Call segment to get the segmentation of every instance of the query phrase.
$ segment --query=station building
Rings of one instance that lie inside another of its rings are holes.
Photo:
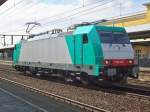
[[[0,33],[0,38],[2,38],[6,41],[0,43],[3,45],[0,47],[0,60],[11,61],[12,61],[13,57],[13,52],[15,47],[14,38],[19,38],[20,40],[24,39],[28,37],[28,35],[1,35]],[[11,45],[9,41],[9,45],[8,43],[5,39],[7,38],[8,41],[9,37],[11,41]]]
[[[139,60],[141,66],[146,66],[150,67],[150,1],[149,3],[143,4],[147,9],[146,11],[123,17],[108,20],[106,21],[107,22],[99,23],[99,25],[103,24],[102,25],[114,26],[125,27],[128,34],[132,43],[134,49],[135,55]]]

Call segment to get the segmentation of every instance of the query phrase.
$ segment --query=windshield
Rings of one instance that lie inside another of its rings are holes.
[[[103,31],[98,31],[100,36],[101,42],[104,43],[120,44],[130,44],[130,41],[126,33],[122,32],[117,32]]]

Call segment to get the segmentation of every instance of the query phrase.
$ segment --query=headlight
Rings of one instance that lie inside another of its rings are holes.
[[[110,65],[111,63],[111,61],[109,60],[105,60],[104,63],[106,65]]]
[[[134,64],[134,60],[129,60],[129,62],[128,60],[129,64]]]

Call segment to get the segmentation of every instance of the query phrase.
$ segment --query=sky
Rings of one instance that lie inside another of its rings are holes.
[[[106,19],[116,18],[122,16],[129,15],[135,13],[141,12],[146,10],[146,8],[141,4],[145,3],[150,2],[150,0],[8,0],[7,2],[0,7],[0,22],[1,20],[0,29],[0,34],[26,34],[25,30],[26,30],[27,25],[24,25],[28,22],[37,22],[41,24],[42,25],[38,26],[31,31],[31,33],[37,33],[53,29],[54,28],[58,28],[65,29],[72,24],[74,24],[84,22],[89,22],[97,20]],[[16,39],[15,42],[16,42],[20,39]],[[1,38],[0,41],[2,41]]]

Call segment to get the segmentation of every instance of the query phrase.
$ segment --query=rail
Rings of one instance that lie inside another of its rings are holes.
[[[144,86],[141,86],[141,88],[135,86],[137,85],[123,84],[125,85],[114,84],[115,88],[114,86],[115,90],[115,91],[122,92],[122,91],[126,92],[126,94],[131,96],[134,97],[138,97],[144,99],[148,99],[150,102],[150,90],[142,88]],[[144,87],[147,88],[149,87]]]

